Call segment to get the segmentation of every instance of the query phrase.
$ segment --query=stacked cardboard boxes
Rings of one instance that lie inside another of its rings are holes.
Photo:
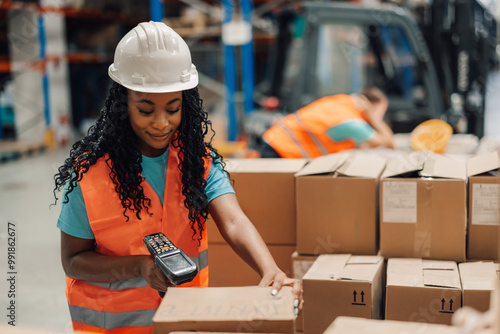
[[[287,275],[292,276],[291,257],[296,248],[295,180],[294,176],[308,161],[301,159],[233,159],[226,161],[226,168],[234,182],[234,187],[239,204],[243,211],[255,226],[265,242],[278,265]],[[218,230],[214,221],[210,219],[207,223],[209,244],[209,284],[214,287],[231,286],[258,285],[260,278],[244,261],[239,258],[225,241]]]
[[[386,159],[373,155],[361,152],[348,152],[323,156],[310,161],[302,170],[295,175],[296,179],[297,241],[297,251],[292,258],[294,278],[302,278],[320,254],[339,254],[376,255],[378,250],[377,212],[378,186],[378,179],[385,166]],[[309,312],[309,330],[305,328],[304,320],[306,312],[297,319],[297,330],[305,332],[323,330],[338,315],[352,315],[352,312],[342,313],[346,310],[338,310],[323,318],[320,313],[316,319],[313,315],[314,311]],[[318,294],[317,286],[325,283],[310,273],[308,284],[304,288],[304,295],[309,295],[311,300],[308,304],[310,310],[314,309],[316,304],[314,296]],[[312,325],[318,320],[317,325]],[[365,308],[371,309],[371,305]]]
[[[442,324],[451,324],[452,315],[461,307],[462,289],[457,264],[452,261],[425,260],[413,258],[392,258],[388,260],[387,271],[386,302],[385,319]]]
[[[354,151],[320,157],[311,161],[262,159],[229,160],[227,168],[235,182],[235,188],[240,205],[262,236],[280,266],[289,275],[303,280],[305,304],[303,327],[301,317],[297,318],[295,330],[311,333],[322,333],[337,316],[351,316],[376,319],[387,319],[450,325],[453,314],[462,306],[471,306],[481,311],[488,309],[492,283],[499,265],[491,263],[463,263],[467,260],[498,260],[500,226],[498,218],[500,179],[500,153],[496,152],[471,158],[467,162],[427,152],[404,153],[389,161],[360,151]],[[211,221],[209,228],[211,286],[256,285],[260,278],[229,248]],[[394,324],[387,322],[388,333]],[[384,269],[384,257],[389,267]],[[438,329],[429,324],[428,330]],[[364,305],[357,305],[361,297]]]
[[[339,153],[316,158],[308,163],[296,176],[297,239],[297,253],[302,254],[314,254],[349,253],[363,255],[376,255],[378,250],[377,237],[377,199],[378,179],[385,166],[386,160],[377,156],[364,153]]]
[[[462,286],[462,306],[472,307],[479,311],[484,312],[489,310],[491,295],[498,277],[499,265],[492,262],[468,262],[468,263],[459,263],[459,269]]]
[[[384,274],[384,259],[380,256],[353,256],[346,254],[324,254],[319,256],[303,278],[304,302],[306,306],[304,310],[304,333],[312,334],[323,333],[332,321],[339,316],[354,316],[372,319],[382,319],[383,280]]]
[[[466,258],[466,222],[467,214],[466,171],[465,162],[439,155],[425,152],[413,152],[389,161],[380,181],[380,252],[385,258],[404,257],[449,260],[463,262]]]
[[[467,239],[468,243],[467,258],[474,260],[498,260],[498,236],[500,223],[499,218],[500,188],[500,178],[498,174],[500,167],[500,151],[495,151],[490,153],[471,157],[467,162],[467,168],[469,195],[469,209],[468,232]]]

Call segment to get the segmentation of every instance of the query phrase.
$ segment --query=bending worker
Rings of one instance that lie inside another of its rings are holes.
[[[296,314],[302,307],[302,290],[300,281],[289,278],[279,269],[259,233],[242,211],[226,174],[222,158],[210,143],[205,143],[206,135],[211,126],[197,90],[198,74],[191,60],[190,50],[184,40],[174,31],[163,23],[145,21],[124,36],[117,46],[113,63],[107,72],[114,82],[96,124],[90,128],[88,135],[74,144],[70,154],[55,176],[55,190],[63,190],[63,201],[58,226],[61,231],[61,255],[63,268],[67,277],[67,296],[74,330],[89,332],[110,333],[153,333],[152,318],[161,301],[157,291],[165,291],[173,285],[156,266],[153,258],[143,244],[143,237],[160,231],[198,264],[199,273],[192,282],[181,285],[208,287],[208,271],[206,219],[210,213],[228,244],[261,276],[260,286],[272,286],[271,293],[276,295],[283,285],[293,285]]]
[[[354,148],[367,148],[380,146],[394,148],[393,133],[389,126],[383,121],[388,105],[388,100],[384,93],[377,88],[366,88],[359,94],[348,95],[340,94],[321,98],[291,114],[284,117],[265,132],[262,137],[263,141],[258,149],[261,157],[266,158],[280,157],[285,158],[312,158]]]

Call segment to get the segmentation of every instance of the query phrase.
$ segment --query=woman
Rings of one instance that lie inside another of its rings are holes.
[[[61,230],[62,265],[67,277],[67,295],[74,329],[99,332],[119,332],[152,333],[152,317],[161,300],[157,291],[165,291],[173,284],[157,269],[142,240],[145,235],[162,232],[198,264],[199,272],[193,281],[182,286],[208,286],[207,241],[205,221],[209,212],[222,234],[235,251],[263,278],[259,284],[273,286],[272,293],[276,294],[283,285],[293,285],[296,313],[302,306],[301,285],[299,281],[288,278],[277,266],[259,234],[240,208],[223,168],[222,158],[209,143],[203,143],[210,124],[197,91],[198,77],[187,46],[181,37],[163,23],[149,22],[139,24],[120,41],[115,52],[114,62],[109,69],[109,75],[115,81],[99,118],[86,137],[74,144],[69,157],[55,176],[56,190],[64,188],[62,211],[57,225]]]

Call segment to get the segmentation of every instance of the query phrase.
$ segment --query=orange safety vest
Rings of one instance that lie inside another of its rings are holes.
[[[149,254],[143,242],[143,237],[151,233],[163,232],[197,264],[199,272],[192,282],[186,283],[180,286],[208,286],[208,269],[207,232],[203,231],[201,243],[193,239],[193,231],[189,225],[188,211],[184,206],[184,197],[181,192],[182,188],[181,173],[178,168],[179,164],[178,149],[170,145],[169,152],[163,208],[157,195],[148,183],[143,180],[144,195],[151,199],[149,210],[151,216],[143,209],[140,221],[133,212],[128,211],[129,221],[123,216],[123,209],[114,185],[109,175],[110,169],[106,162],[107,156],[102,157],[92,166],[79,183],[82,191],[90,224],[95,237],[96,252],[110,256],[143,255]],[[161,301],[158,292],[150,287],[142,277],[124,280],[120,280],[120,272],[113,273],[119,281],[108,283],[99,283],[87,282],[66,278],[67,284],[66,293],[74,330],[104,333],[153,333],[152,318]],[[204,177],[206,181],[211,167],[211,159],[206,157]]]
[[[356,148],[356,143],[351,139],[338,142],[333,140],[325,131],[329,128],[338,125],[348,120],[359,119],[367,121],[363,113],[355,107],[352,97],[348,95],[340,94],[338,95],[324,97],[300,109],[295,113],[288,115],[281,120],[279,124],[273,126],[264,133],[263,138],[282,158],[312,158],[341,151]]]

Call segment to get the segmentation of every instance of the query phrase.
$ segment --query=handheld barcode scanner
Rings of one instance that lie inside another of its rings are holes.
[[[143,239],[145,245],[149,252],[154,256],[155,264],[162,272],[174,285],[178,285],[192,281],[198,273],[198,269],[195,263],[181,249],[176,247],[162,232],[146,235]],[[161,297],[163,298],[165,292],[159,292]]]

